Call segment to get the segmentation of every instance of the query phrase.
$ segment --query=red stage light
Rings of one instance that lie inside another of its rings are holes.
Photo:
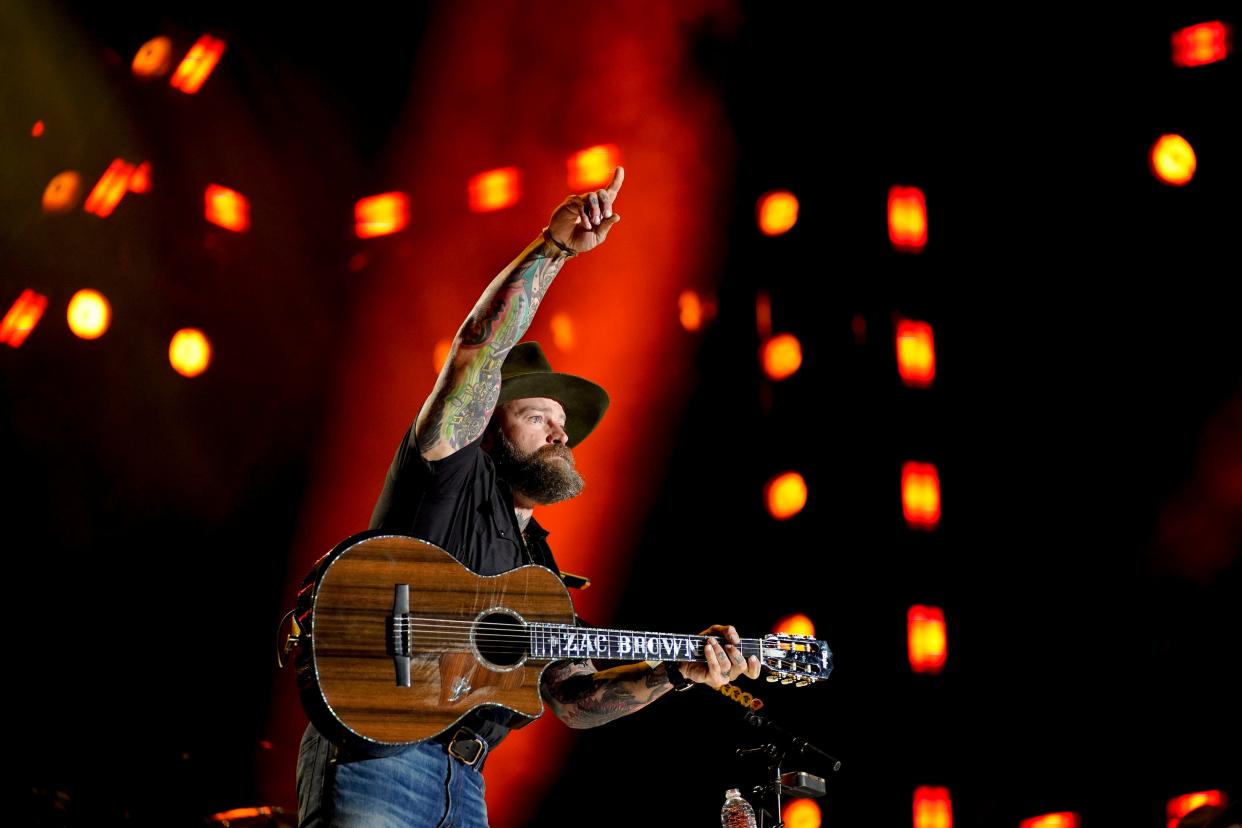
[[[225,48],[224,41],[203,34],[179,64],[170,81],[170,85],[188,94],[194,94],[201,88],[216,66]]]
[[[110,305],[104,296],[97,291],[85,289],[74,294],[69,303],[67,311],[67,322],[72,332],[80,338],[90,340],[97,339],[105,333],[110,325],[111,315]]]
[[[218,185],[210,184],[205,190],[205,216],[208,221],[221,227],[236,232],[244,232],[250,228],[248,200],[238,192]]]
[[[1218,790],[1210,790],[1182,795],[1169,800],[1166,807],[1167,828],[1176,828],[1181,819],[1197,808],[1207,805],[1222,806],[1226,805],[1226,798],[1223,792]]]
[[[84,207],[85,211],[92,213],[102,218],[111,214],[129,189],[131,178],[134,172],[134,166],[120,159],[115,159],[101,178],[87,198]]]
[[[783,333],[775,336],[765,342],[761,347],[761,362],[766,375],[771,379],[776,381],[783,380],[793,375],[800,368],[802,361],[802,354],[799,340],[791,334]]]
[[[31,131],[32,137],[40,137],[44,134],[45,128],[43,120],[38,120],[33,126]]]
[[[520,199],[520,174],[515,166],[483,172],[471,178],[468,185],[469,208],[476,212],[488,212],[510,207]]]
[[[150,175],[151,167],[149,161],[144,161],[135,169],[129,180],[129,191],[135,193],[144,194],[150,191],[151,187]]]
[[[621,165],[620,149],[614,144],[605,144],[584,149],[570,156],[568,163],[568,184],[571,192],[578,193],[589,190],[604,188],[611,182],[616,167]]]
[[[1172,58],[1174,65],[1181,67],[1194,67],[1224,60],[1231,50],[1231,27],[1222,21],[1212,21],[1194,25],[1175,32],[1172,36]]]
[[[770,480],[766,487],[765,498],[770,515],[777,520],[789,519],[799,513],[805,506],[807,499],[807,486],[802,476],[795,472],[786,472]]]
[[[1023,820],[1020,824],[1020,828],[1080,828],[1081,818],[1077,813],[1069,812],[1061,812],[1047,814]]]
[[[935,353],[932,329],[928,323],[908,320],[903,320],[898,323],[896,338],[896,348],[899,373],[904,383],[910,387],[929,388],[935,376]]]
[[[804,614],[793,614],[779,619],[772,627],[772,632],[793,635],[804,635],[813,637],[815,633],[814,624],[810,618]]]
[[[169,350],[169,360],[174,370],[186,377],[194,377],[203,373],[210,366],[212,350],[209,340],[199,329],[187,328],[178,331],[171,340]]]
[[[1160,181],[1173,186],[1183,186],[1192,180],[1197,167],[1197,161],[1195,153],[1189,142],[1181,136],[1174,134],[1167,134],[1161,136],[1154,144],[1150,153],[1149,161],[1152,172]]]
[[[167,36],[158,36],[148,41],[136,52],[131,65],[132,71],[136,76],[148,78],[161,77],[169,71],[172,61],[172,41]]]
[[[356,203],[355,210],[356,233],[359,238],[370,238],[397,233],[408,225],[409,208],[408,199],[404,193],[390,192],[361,199]]]
[[[81,176],[75,171],[65,171],[54,177],[49,183],[44,192],[42,202],[44,213],[61,213],[70,211],[77,205],[81,191]]]
[[[14,348],[19,347],[39,322],[47,306],[47,297],[26,288],[0,322],[0,341]]]
[[[937,527],[941,514],[940,487],[937,468],[934,464],[914,462],[908,462],[903,465],[901,481],[903,512],[908,524],[912,528],[931,530]]]
[[[888,223],[890,240],[895,249],[901,252],[920,253],[925,248],[928,236],[928,222],[925,197],[920,188],[895,186],[890,189],[888,200]]]
[[[914,791],[913,820],[914,828],[952,828],[952,810],[949,789],[945,787],[919,786]]]
[[[785,828],[820,828],[822,821],[822,814],[818,805],[812,798],[791,799],[782,809],[782,817]]]
[[[798,217],[799,201],[790,191],[781,190],[767,193],[760,198],[757,205],[757,221],[760,231],[766,236],[776,236],[786,233],[796,225]]]
[[[938,674],[944,667],[947,657],[947,631],[942,608],[928,606],[916,605],[909,608],[907,616],[908,654],[912,670],[917,673]]]

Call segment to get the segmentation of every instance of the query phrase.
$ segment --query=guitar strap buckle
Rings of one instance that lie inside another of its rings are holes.
[[[459,728],[454,734],[447,746],[448,753],[467,765],[472,767],[481,768],[482,761],[487,752],[487,743],[482,739],[465,728]]]

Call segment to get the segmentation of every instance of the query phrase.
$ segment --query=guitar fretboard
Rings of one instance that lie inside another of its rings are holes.
[[[528,625],[530,636],[530,656],[538,658],[569,659],[598,658],[608,660],[706,662],[702,647],[710,636],[692,635],[675,635],[655,632],[586,628],[568,625],[532,623]],[[741,639],[740,649],[744,658],[754,655],[763,658],[760,639]]]

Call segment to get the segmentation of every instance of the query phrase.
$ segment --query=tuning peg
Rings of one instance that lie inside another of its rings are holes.
[[[805,678],[798,681],[796,684],[797,687],[803,687],[812,684],[814,680],[809,678]]]
[[[781,683],[787,685],[795,682],[795,679],[787,674],[782,677]]]
[[[767,682],[775,682],[779,680],[780,676],[774,673],[769,673],[765,678]]]

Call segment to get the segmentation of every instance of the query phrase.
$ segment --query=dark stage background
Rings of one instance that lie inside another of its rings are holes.
[[[11,712],[28,824],[191,824],[227,807],[292,804],[296,732],[274,722],[299,718],[292,674],[273,669],[274,632],[308,560],[305,526],[343,376],[365,377],[372,366],[351,346],[376,271],[417,270],[423,250],[396,237],[363,242],[350,234],[354,200],[421,181],[392,179],[404,142],[428,133],[453,136],[456,122],[429,117],[426,90],[490,58],[483,46],[442,64],[423,58],[448,28],[457,36],[493,16],[524,20],[512,53],[581,55],[582,66],[627,73],[622,45],[652,38],[644,18],[659,17],[682,59],[656,82],[711,98],[726,128],[704,136],[704,190],[684,186],[672,204],[638,200],[655,173],[636,149],[623,158],[634,204],[650,205],[609,239],[609,279],[631,285],[638,304],[652,250],[698,248],[719,313],[701,333],[677,332],[681,369],[652,407],[632,400],[611,425],[638,472],[598,507],[601,531],[629,534],[591,621],[607,626],[694,631],[721,621],[758,636],[788,613],[806,613],[837,655],[831,680],[808,689],[752,684],[774,718],[843,760],[839,774],[809,760],[795,767],[829,777],[825,825],[908,825],[915,785],[949,786],[957,826],[1006,825],[1053,810],[1082,813],[1084,825],[1162,826],[1166,799],[1193,790],[1239,790],[1239,552],[1242,548],[1242,383],[1236,294],[1240,190],[1237,57],[1191,71],[1170,66],[1169,32],[1237,9],[1211,4],[1176,14],[989,11],[975,16],[700,3],[662,17],[653,5],[583,13],[572,2],[316,10],[249,5],[111,7],[17,2],[0,7],[0,299],[5,311],[25,287],[49,296],[48,314],[20,349],[0,348],[8,625],[16,651]],[[758,783],[760,771],[731,757],[752,740],[734,703],[698,688],[607,727],[579,733],[548,763],[549,789],[521,806],[490,801],[495,825],[713,824],[725,788]],[[472,295],[538,230],[564,191],[563,167],[530,165],[520,216],[502,226],[453,205],[454,246],[489,233],[487,254],[451,279]],[[584,133],[593,75],[572,93],[499,74],[493,92],[515,109],[537,99],[563,117],[524,137],[557,158],[587,144],[640,133],[647,113],[633,105]],[[38,199],[53,174],[74,167],[88,180],[125,153],[168,171],[147,196],[129,195],[113,217],[42,215]],[[196,97],[135,82],[127,66],[142,42],[164,32],[186,44],[209,30],[230,44],[220,67]],[[941,676],[912,675],[905,653],[905,610],[914,603],[945,608],[950,654]],[[905,460],[936,463],[945,500],[938,530],[913,533],[902,518],[898,481]],[[895,183],[927,192],[930,240],[922,255],[895,254],[886,236],[885,197]],[[930,321],[939,352],[933,388],[906,389],[894,367],[894,320]],[[773,327],[799,336],[805,361],[793,379],[767,383],[757,362],[756,294],[770,295]],[[233,177],[252,195],[254,231],[237,236],[202,221],[201,186]],[[1198,177],[1184,189],[1160,185],[1147,170],[1146,151],[1162,132],[1185,134],[1199,153]],[[207,374],[189,381],[167,368],[167,333],[189,323],[213,331],[217,352]],[[110,296],[115,329],[89,344],[63,325],[67,298],[90,285]],[[810,490],[805,511],[779,524],[764,511],[763,482],[787,468],[802,472]],[[802,209],[792,232],[772,239],[755,230],[755,199],[776,187],[796,192]],[[580,325],[613,343],[594,364],[624,361],[641,330],[580,302]],[[503,129],[486,157],[453,160],[477,171],[507,163]],[[450,337],[468,303],[432,311]],[[420,362],[409,393],[421,401],[435,376]],[[658,324],[676,325],[675,305],[642,308]],[[612,473],[604,460],[582,466],[589,484]],[[413,416],[404,396],[387,415]]]

